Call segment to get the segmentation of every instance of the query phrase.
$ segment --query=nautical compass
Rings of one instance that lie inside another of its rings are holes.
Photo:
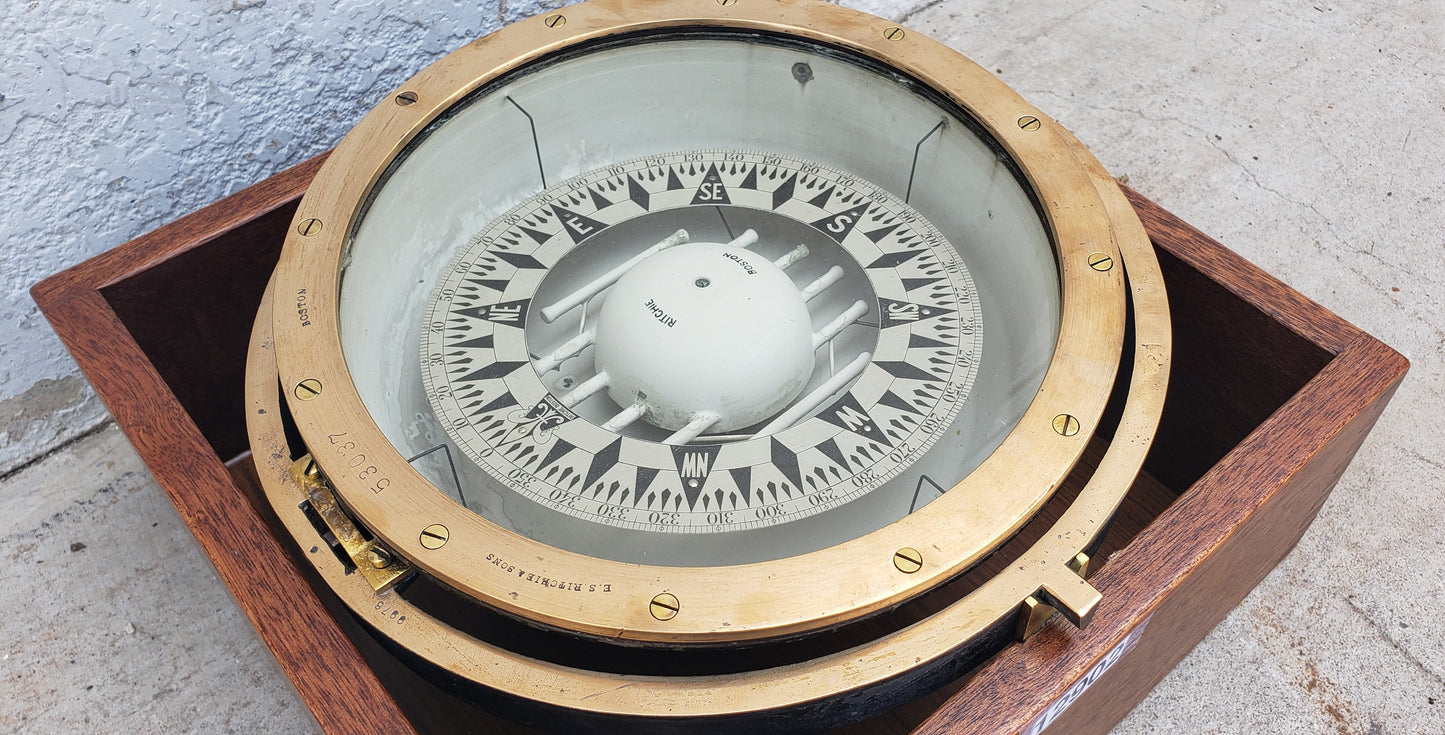
[[[976,376],[983,333],[978,292],[959,253],[926,219],[884,189],[832,168],[788,155],[704,149],[651,156],[588,172],[541,191],[483,229],[440,276],[421,331],[422,383],[434,414],[469,469],[455,486],[457,501],[488,515],[490,504],[473,499],[489,483],[565,514],[618,529],[648,532],[645,542],[622,533],[577,537],[573,525],[530,518],[529,535],[555,545],[640,562],[705,565],[758,561],[779,547],[810,550],[846,540],[856,529],[834,521],[805,537],[789,529],[730,536],[831,511],[891,483],[893,496],[867,508],[877,525],[907,514],[942,489],[916,462],[954,422]],[[498,523],[526,523],[528,504],[496,515]],[[966,474],[955,456],[950,475]],[[651,534],[692,534],[682,541]],[[919,499],[920,482],[935,492]]]
[[[1149,447],[1168,368],[1168,320],[1150,246],[1117,188],[1070,136],[984,71],[942,46],[878,19],[821,2],[597,1],[519,23],[467,46],[424,70],[371,112],[333,153],[302,202],[258,324],[250,362],[253,450],[276,466],[262,475],[275,509],[331,587],[369,624],[445,676],[572,716],[753,721],[781,711],[810,710],[821,724],[859,715],[841,695],[868,691],[879,704],[963,666],[1007,629],[1031,629],[1054,607],[1083,625],[1099,597],[1082,578],[1085,563]],[[1091,440],[1107,451],[1055,528],[987,585],[956,582],[1031,522],[1076,468]],[[1124,406],[1121,416],[1104,418],[1111,394]],[[746,662],[719,655],[742,647]]]

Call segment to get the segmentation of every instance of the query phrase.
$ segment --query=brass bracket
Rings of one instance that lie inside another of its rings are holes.
[[[378,592],[386,591],[413,572],[412,565],[374,539],[367,538],[337,502],[332,486],[309,453],[296,461],[290,467],[291,475],[306,494],[312,509],[321,519],[364,579]]]
[[[1087,554],[1081,552],[1068,562],[1067,567],[1078,579],[1072,579],[1062,574],[1057,582],[1046,582],[1032,595],[1027,596],[1023,601],[1016,634],[1019,640],[1026,640],[1038,632],[1055,613],[1061,613],[1078,628],[1084,629],[1091,620],[1095,608],[1103,596],[1084,580],[1090,559]]]

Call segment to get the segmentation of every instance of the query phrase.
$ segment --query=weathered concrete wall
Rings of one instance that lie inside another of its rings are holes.
[[[0,9],[0,38],[5,39],[0,85],[0,345],[0,475],[103,419],[104,412],[27,294],[28,288],[40,279],[259,180],[334,145],[374,101],[439,55],[508,21],[531,14],[558,0],[494,0],[487,2],[312,0],[281,2],[262,0],[143,0],[124,2],[11,0]]]

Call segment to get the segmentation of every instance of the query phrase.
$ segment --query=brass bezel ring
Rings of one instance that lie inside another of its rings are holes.
[[[965,571],[1019,529],[1052,495],[1080,457],[1104,410],[1119,364],[1125,326],[1124,269],[1091,269],[1088,254],[1121,255],[1116,235],[1138,223],[1119,223],[1100,195],[1113,181],[1076,161],[1070,136],[987,71],[920,33],[889,39],[887,21],[815,0],[760,2],[596,0],[563,10],[567,23],[549,24],[539,16],[502,29],[439,60],[401,87],[411,104],[385,102],[373,109],[331,155],[302,201],[275,276],[277,293],[308,292],[311,318],[305,324],[280,313],[273,320],[276,365],[296,426],[347,508],[382,542],[449,587],[513,615],[574,633],[660,643],[704,643],[764,639],[828,629],[900,604]],[[387,442],[362,405],[342,356],[336,311],[340,268],[350,233],[372,189],[410,140],[447,109],[487,82],[567,49],[624,34],[675,32],[688,29],[787,35],[880,61],[934,90],[967,111],[1016,161],[1040,202],[1058,254],[1064,305],[1059,340],[1042,386],[1020,422],[990,458],[938,500],[894,524],[828,549],[765,563],[703,568],[646,566],[609,561],[566,552],[512,533],[466,510],[432,486]],[[607,583],[614,592],[606,605],[580,604],[576,594],[537,585],[518,585],[509,575],[491,572],[485,555],[525,560],[540,576]],[[349,476],[337,458],[315,450],[342,430],[390,482],[384,493]],[[662,621],[649,612],[651,598],[665,591],[684,601],[682,613]],[[437,550],[422,546],[418,531],[436,522],[448,526],[451,540]],[[924,550],[921,569],[905,574],[892,560],[902,546]],[[325,390],[293,401],[290,388],[316,380]],[[1076,418],[1078,430],[1059,433],[1051,424],[1063,413]],[[817,585],[819,570],[828,570],[829,585]]]
[[[434,666],[477,685],[566,710],[604,716],[659,718],[741,717],[805,706],[947,664],[947,659],[996,624],[1020,613],[1022,599],[1046,589],[1063,595],[1085,583],[1066,566],[1078,551],[1090,547],[1103,531],[1137,473],[1158,426],[1167,388],[1172,336],[1166,295],[1153,247],[1118,188],[1100,178],[1100,192],[1116,222],[1134,303],[1134,358],[1126,404],[1110,446],[1085,488],[1039,543],[974,592],[916,624],[852,649],[791,666],[724,676],[686,677],[639,677],[580,670],[523,656],[453,629],[391,590],[380,593],[315,544],[306,558],[335,593],[370,628]],[[282,424],[270,317],[272,298],[268,290],[256,322],[247,367],[248,430],[262,487],[285,527],[296,539],[314,538],[315,530],[298,505],[307,497],[290,473],[291,459]],[[1104,169],[1079,147],[1080,162],[1102,175]]]

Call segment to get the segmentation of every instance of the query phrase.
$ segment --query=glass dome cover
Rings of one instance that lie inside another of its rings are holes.
[[[308,318],[278,308],[272,323],[279,374],[297,429],[341,502],[380,542],[452,590],[543,626],[649,644],[761,640],[828,629],[900,604],[959,574],[1013,534],[1059,488],[1099,421],[1118,367],[1125,322],[1123,270],[1095,266],[1121,257],[1093,172],[1075,164],[1072,139],[973,64],[921,39],[904,43],[858,13],[814,6],[780,5],[758,15],[716,7],[631,12],[623,22],[602,3],[571,9],[562,28],[536,19],[460,50],[417,76],[343,140],[303,202],[276,277],[276,299],[305,301]],[[808,308],[814,341],[861,300],[864,310],[826,340],[796,399],[721,439],[704,433],[670,444],[678,429],[639,418],[609,441],[606,424],[632,405],[603,389],[568,407],[564,399],[600,372],[587,347],[570,356],[562,333],[584,334],[610,299],[606,293],[549,323],[540,313],[683,228],[703,243],[777,263],[804,246],[809,254],[785,268],[800,294],[836,267],[844,272]],[[462,387],[480,395],[439,397],[437,378],[482,372]],[[627,501],[588,492],[629,480]],[[468,279],[495,282],[458,301],[456,286]],[[886,441],[865,442],[864,426],[884,430],[903,423]],[[652,604],[663,593],[681,605],[661,618]],[[831,584],[794,594],[827,569]],[[444,526],[446,542],[435,546],[424,530]],[[658,501],[638,501],[644,474]],[[807,402],[781,429],[767,424]],[[940,359],[948,374],[917,377]],[[533,460],[485,461],[526,451]],[[568,359],[582,365],[575,376],[558,368]],[[866,354],[863,371],[843,370]]]

